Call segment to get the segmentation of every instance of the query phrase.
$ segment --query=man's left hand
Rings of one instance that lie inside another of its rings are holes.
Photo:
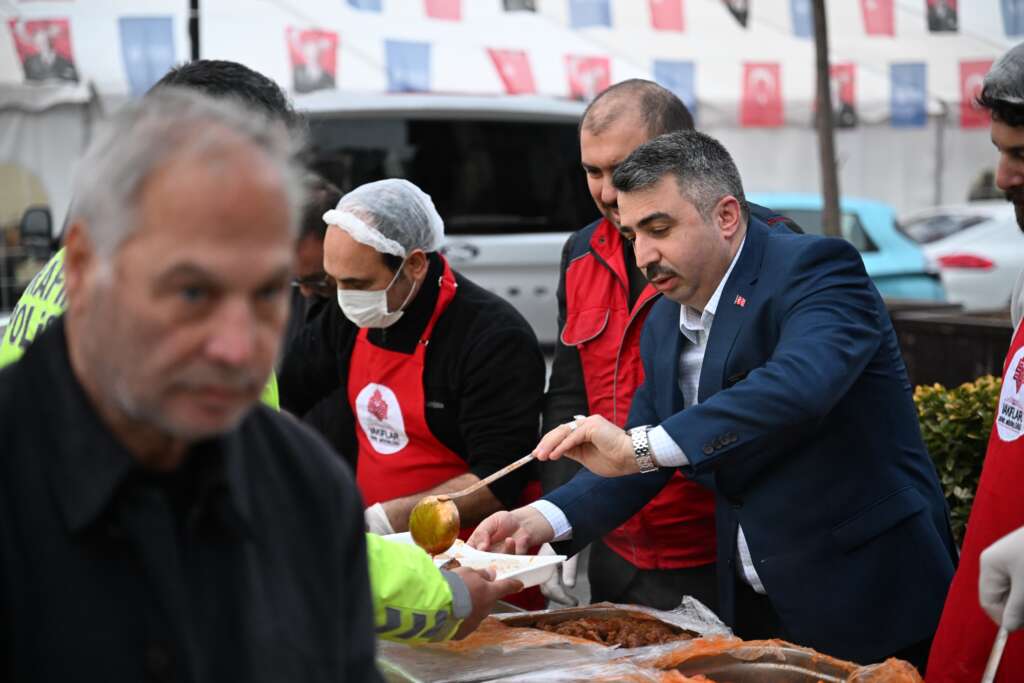
[[[573,422],[560,425],[546,434],[535,449],[537,459],[543,461],[569,457],[599,476],[615,477],[638,473],[639,467],[636,461],[631,437],[623,430],[599,415],[592,415],[587,417],[577,417]]]

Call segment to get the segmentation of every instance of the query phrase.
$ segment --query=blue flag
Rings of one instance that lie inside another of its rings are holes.
[[[791,0],[791,11],[794,34],[798,37],[803,38],[811,38],[813,34],[813,18],[810,0]]]
[[[610,0],[569,0],[570,28],[581,28],[599,26],[612,27]]]
[[[927,119],[926,102],[926,65],[922,63],[897,63],[890,66],[891,93],[891,122],[894,127],[921,127],[925,125]]]
[[[430,61],[431,55],[429,43],[389,40],[385,44],[387,65],[388,85],[388,90],[394,92],[428,92],[430,88]]]
[[[1024,35],[1024,0],[1001,0],[1001,5],[1005,35],[1011,37]]]
[[[123,17],[119,19],[119,24],[123,62],[131,93],[135,96],[141,96],[169,70],[176,63],[172,16],[139,18]]]
[[[695,67],[693,62],[689,61],[661,60],[655,60],[653,64],[653,73],[655,81],[678,96],[690,111],[696,121],[697,115],[697,102],[695,94]]]
[[[348,4],[355,9],[377,12],[382,12],[382,0],[348,0]]]

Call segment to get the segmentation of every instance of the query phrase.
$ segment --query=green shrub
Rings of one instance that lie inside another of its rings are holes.
[[[914,395],[925,445],[935,464],[951,511],[953,532],[958,546],[962,541],[964,532],[978,482],[1001,388],[1001,379],[990,375],[949,390],[939,384],[916,387]]]

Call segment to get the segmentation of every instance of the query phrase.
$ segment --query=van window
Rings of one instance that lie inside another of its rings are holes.
[[[575,230],[598,218],[580,165],[576,125],[572,123],[551,123],[437,119],[335,119],[312,119],[310,128],[314,146],[314,168],[345,192],[363,183],[391,177],[405,177],[430,194],[446,224],[447,235],[564,232]]]
[[[867,233],[857,213],[853,212],[842,212],[840,219],[840,228],[842,236],[857,248],[858,252],[865,253],[879,250]],[[775,211],[790,218],[808,234],[823,235],[823,213],[821,209],[791,209],[772,207]]]

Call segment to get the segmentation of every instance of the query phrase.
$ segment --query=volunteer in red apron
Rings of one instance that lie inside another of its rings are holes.
[[[1024,326],[1019,325],[1021,296],[1024,273],[1013,293],[1015,331],[1004,366],[1002,387],[980,481],[970,515],[958,569],[950,589],[928,663],[927,680],[931,682],[980,681],[997,634],[997,620],[1012,631],[1020,628],[1024,610],[1024,530],[1018,531],[1024,524]],[[1014,204],[1018,226],[1024,231],[1024,118],[1024,43],[1012,49],[1000,59],[985,78],[980,101],[992,114],[991,138],[999,153],[996,184]],[[1024,681],[1024,633],[1017,631],[1008,638],[996,682]]]
[[[353,415],[357,481],[367,507],[366,518],[370,531],[384,534],[407,529],[409,511],[424,495],[462,490],[531,450],[536,437],[544,374],[543,360],[535,338],[527,323],[508,303],[457,274],[437,251],[443,240],[443,223],[429,197],[408,181],[391,179],[362,186],[344,196],[336,209],[326,213],[325,270],[337,284],[339,308],[356,327],[346,353],[345,392],[337,400]],[[500,481],[458,501],[465,538],[477,521],[495,511],[517,504],[526,494],[526,477]]]

